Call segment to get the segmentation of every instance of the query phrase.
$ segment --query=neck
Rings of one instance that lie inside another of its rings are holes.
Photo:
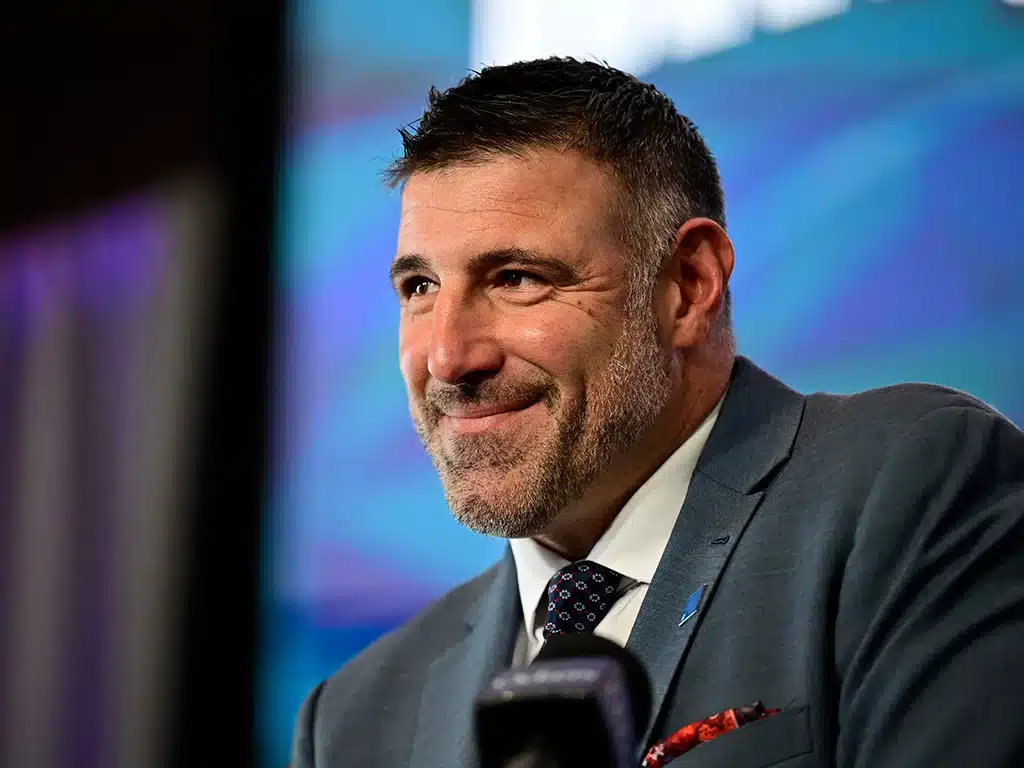
[[[627,452],[615,459],[585,495],[564,509],[542,533],[533,539],[571,562],[586,557],[629,499],[654,473],[700,426],[718,403],[727,386],[732,366],[731,359],[728,366],[712,377],[706,369],[689,388],[681,388],[687,397],[679,397],[668,406],[648,433]]]

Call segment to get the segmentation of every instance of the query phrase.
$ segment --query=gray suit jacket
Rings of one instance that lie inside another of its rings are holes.
[[[705,743],[674,762],[674,766],[880,767],[1024,765],[1024,489],[1024,434],[982,403],[959,392],[926,385],[900,385],[851,396],[799,395],[740,357],[722,412],[703,452],[683,507],[628,642],[652,678],[654,705],[646,746],[698,718],[758,700],[783,712]],[[470,768],[475,765],[471,714],[474,695],[510,661],[521,618],[513,560],[508,552],[497,565],[449,593],[401,628],[372,645],[311,693],[299,712],[292,758],[293,768]],[[679,626],[685,601],[700,585],[708,585],[698,614]]]

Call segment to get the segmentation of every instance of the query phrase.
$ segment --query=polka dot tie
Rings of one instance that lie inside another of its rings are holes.
[[[549,581],[547,592],[547,617],[543,631],[544,639],[556,635],[583,632],[592,632],[609,611],[614,601],[623,576],[611,569],[591,561],[584,560],[564,566]]]

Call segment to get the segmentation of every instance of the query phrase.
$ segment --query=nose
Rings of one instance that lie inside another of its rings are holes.
[[[455,292],[446,292],[442,289],[437,295],[432,311],[432,325],[427,364],[428,371],[433,378],[448,383],[458,383],[469,378],[479,378],[498,372],[503,362],[502,351],[494,332],[493,321],[485,302],[472,296]]]

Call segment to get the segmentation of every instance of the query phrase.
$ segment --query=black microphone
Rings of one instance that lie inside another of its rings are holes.
[[[511,669],[496,676],[475,701],[475,729],[482,768],[624,768],[635,766],[637,744],[645,729],[650,712],[650,682],[641,664],[630,652],[611,641],[589,633],[556,636],[547,641],[531,666]]]

